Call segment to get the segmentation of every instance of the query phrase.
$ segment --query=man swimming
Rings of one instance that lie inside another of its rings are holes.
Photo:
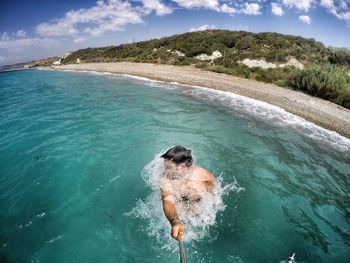
[[[178,215],[177,209],[184,209],[190,213],[196,213],[196,207],[202,199],[203,194],[214,191],[214,176],[208,171],[198,166],[193,166],[193,159],[191,155],[191,151],[181,146],[175,146],[160,156],[164,159],[165,171],[164,175],[161,179],[160,187],[164,213],[171,225],[171,236],[177,240],[181,240],[184,238],[185,230],[185,226],[181,221]]]

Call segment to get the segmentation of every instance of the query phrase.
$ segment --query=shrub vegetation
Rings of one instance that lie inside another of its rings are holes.
[[[332,101],[338,104],[350,109],[350,78],[349,74],[345,68],[341,66],[329,64],[324,65],[311,65],[307,66],[304,70],[296,70],[290,75],[289,82],[290,86],[296,89],[300,90],[305,91],[310,94],[324,99]]]

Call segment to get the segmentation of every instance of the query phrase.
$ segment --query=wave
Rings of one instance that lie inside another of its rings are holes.
[[[322,141],[331,145],[341,151],[346,152],[350,151],[350,139],[342,136],[336,132],[323,128],[300,117],[288,112],[281,108],[267,103],[246,97],[230,92],[215,90],[197,86],[184,92],[187,94],[200,97],[213,102],[222,104],[233,109],[255,116],[267,123],[273,123],[291,128],[304,135],[317,141]]]
[[[119,78],[125,78],[137,80],[149,86],[170,89],[182,89],[184,94],[200,97],[206,100],[221,104],[227,107],[246,113],[253,115],[261,120],[283,126],[286,126],[316,141],[322,141],[343,152],[350,152],[350,139],[342,136],[336,132],[321,127],[298,116],[288,112],[281,108],[265,102],[243,96],[230,92],[212,89],[200,86],[181,84],[174,82],[170,82],[170,83],[127,74],[122,74],[106,72],[79,70],[61,70],[63,71],[88,73],[96,75],[107,75]]]

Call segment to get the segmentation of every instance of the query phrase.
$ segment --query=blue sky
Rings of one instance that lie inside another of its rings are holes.
[[[315,38],[327,45],[350,48],[350,0],[277,0],[273,1],[261,0],[242,1],[238,0],[103,0],[99,1],[83,0],[34,0],[30,1],[16,0],[9,1],[1,0],[0,11],[0,65],[23,62],[55,55],[61,56],[68,51],[73,51],[81,48],[103,46],[162,37],[196,30],[215,29],[243,30],[254,32],[275,32]]]

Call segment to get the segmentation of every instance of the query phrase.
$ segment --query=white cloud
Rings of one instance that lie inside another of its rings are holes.
[[[324,7],[331,13],[337,16],[338,16],[338,14],[336,6],[334,4],[333,0],[321,0],[320,3],[320,5]]]
[[[190,31],[191,32],[200,31],[204,31],[210,29],[215,29],[217,28],[213,25],[203,25],[197,28],[190,28],[189,32]]]
[[[283,0],[282,3],[289,7],[294,7],[298,9],[303,11],[308,12],[308,11],[311,7],[311,6],[314,1],[315,0]]]
[[[245,3],[244,5],[244,9],[241,11],[245,14],[250,15],[259,15],[261,14],[260,9],[261,8],[259,4],[255,3]]]
[[[180,7],[188,9],[203,8],[212,10],[223,13],[232,14],[238,13],[237,9],[232,6],[231,6],[226,3],[221,4],[220,2],[230,2],[232,5],[232,1],[225,0],[221,1],[217,0],[171,0],[176,3],[180,6]]]
[[[6,41],[10,40],[10,38],[7,32],[5,32],[1,35],[0,40],[1,41]]]
[[[119,0],[108,0],[108,2],[98,1],[96,6],[86,9],[73,10],[66,13],[64,17],[52,23],[45,23],[39,24],[36,28],[36,32],[40,35],[46,37],[73,36],[77,35],[82,32],[88,33],[92,36],[97,36],[106,31],[122,31],[127,24],[143,23],[141,14],[127,2]],[[78,29],[78,26],[83,27],[82,31]]]
[[[16,32],[16,36],[20,38],[25,38],[26,36],[26,32],[23,30],[19,30]]]
[[[220,11],[223,13],[233,14],[237,12],[237,10],[235,8],[231,7],[226,4],[223,4],[222,6],[221,4]]]
[[[88,39],[85,37],[74,37],[73,40],[74,43],[80,43],[85,41]]]
[[[342,9],[346,9],[349,10],[350,6],[350,1],[348,0],[341,0],[339,1],[339,5]]]
[[[59,46],[60,46],[59,42],[53,39],[49,38],[30,38],[26,36],[26,32],[23,30],[19,30],[15,33],[12,33],[11,36],[6,32],[5,32],[1,35],[0,36],[0,50],[5,50],[11,53],[22,52],[25,48],[32,47],[37,47],[47,49],[55,48]]]
[[[177,3],[180,6],[188,9],[197,8],[201,8],[201,7],[214,10],[219,11],[219,4],[218,0],[172,0],[172,1]]]
[[[158,0],[142,0],[142,2],[146,12],[146,14],[148,14],[154,10],[155,11],[157,15],[161,16],[166,15],[172,13],[173,10],[169,7],[168,7],[163,4]]]
[[[6,58],[2,56],[0,56],[0,61],[5,60],[6,60]]]
[[[307,24],[310,24],[311,22],[311,18],[309,16],[305,15],[301,15],[300,17],[299,15],[299,20]]]
[[[350,23],[350,10],[349,12],[339,13],[338,12],[337,17],[346,21]]]
[[[221,4],[219,0],[171,0],[174,2],[178,4],[179,6],[187,9],[202,8],[213,10],[218,12],[232,14],[237,13],[237,10],[233,7],[225,3]],[[227,2],[229,1],[224,1]]]
[[[328,9],[332,9],[334,8],[334,4],[333,0],[321,0],[320,3],[320,5],[327,8]]]
[[[40,24],[36,27],[36,31],[39,35],[49,37],[70,36],[78,34],[80,32],[74,27],[74,23],[69,22],[63,19],[55,23],[44,23]]]
[[[29,47],[38,47],[46,49],[50,49],[55,48],[60,46],[59,42],[53,39],[49,38],[26,38],[16,39],[7,37],[3,38],[3,36],[0,41],[0,50],[3,49],[13,53],[24,51],[22,50]],[[6,34],[6,32],[2,35]]]
[[[204,8],[224,13],[235,14],[240,13],[248,15],[261,15],[262,6],[269,2],[265,0],[254,0],[244,1],[240,0],[236,1],[228,0],[172,0],[172,2],[178,3],[179,7],[189,9],[200,8]],[[318,3],[328,9],[330,13],[334,14],[336,16],[340,19],[347,20],[350,24],[350,0],[322,0],[318,1],[314,0],[276,0],[273,2],[271,2],[271,12],[275,15],[282,16],[286,13],[283,7],[294,8],[300,11],[307,12],[312,8],[312,6]]]
[[[271,9],[272,13],[278,16],[283,16],[284,14],[284,12],[280,5],[279,5],[276,3],[271,3]]]
[[[327,10],[338,18],[344,20],[349,23],[350,23],[350,1],[342,1],[344,0],[339,1],[336,3],[332,0],[321,0],[320,3],[320,5],[326,8]]]

